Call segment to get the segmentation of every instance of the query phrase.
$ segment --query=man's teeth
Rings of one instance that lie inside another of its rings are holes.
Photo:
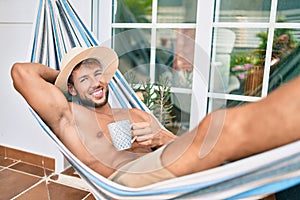
[[[96,91],[92,94],[95,96],[97,96],[101,95],[103,91],[101,90],[97,91]]]

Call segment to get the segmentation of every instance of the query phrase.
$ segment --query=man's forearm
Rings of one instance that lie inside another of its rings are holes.
[[[23,81],[30,80],[30,81],[39,77],[50,83],[54,83],[59,73],[59,71],[53,69],[41,64],[37,63],[17,63],[13,65],[12,71],[12,75],[14,82],[18,84],[18,83],[22,84]]]
[[[59,73],[59,71],[57,70],[55,70],[51,68],[44,65],[38,64],[39,63],[34,63],[35,66],[36,64],[36,69],[38,70],[38,74],[45,80],[48,82],[55,84],[54,83]]]

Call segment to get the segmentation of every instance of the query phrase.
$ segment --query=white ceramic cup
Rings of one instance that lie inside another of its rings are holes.
[[[130,121],[128,120],[123,120],[119,121],[108,124],[108,127],[109,131],[113,144],[118,151],[129,149],[131,146],[132,141],[131,136],[131,130]]]

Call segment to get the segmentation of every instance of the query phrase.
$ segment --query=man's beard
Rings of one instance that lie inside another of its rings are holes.
[[[107,104],[108,102],[109,90],[107,90],[105,94],[105,101],[100,103],[96,103],[93,101],[89,99],[83,99],[77,96],[73,98],[73,102],[75,102],[81,105],[86,106],[97,108],[101,107]]]

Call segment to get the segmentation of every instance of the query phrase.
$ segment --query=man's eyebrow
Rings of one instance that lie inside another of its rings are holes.
[[[101,68],[96,70],[95,71],[95,72],[99,72],[103,73],[103,69]]]
[[[78,80],[84,78],[88,76],[86,75],[81,75],[83,76],[79,76],[78,79]]]

